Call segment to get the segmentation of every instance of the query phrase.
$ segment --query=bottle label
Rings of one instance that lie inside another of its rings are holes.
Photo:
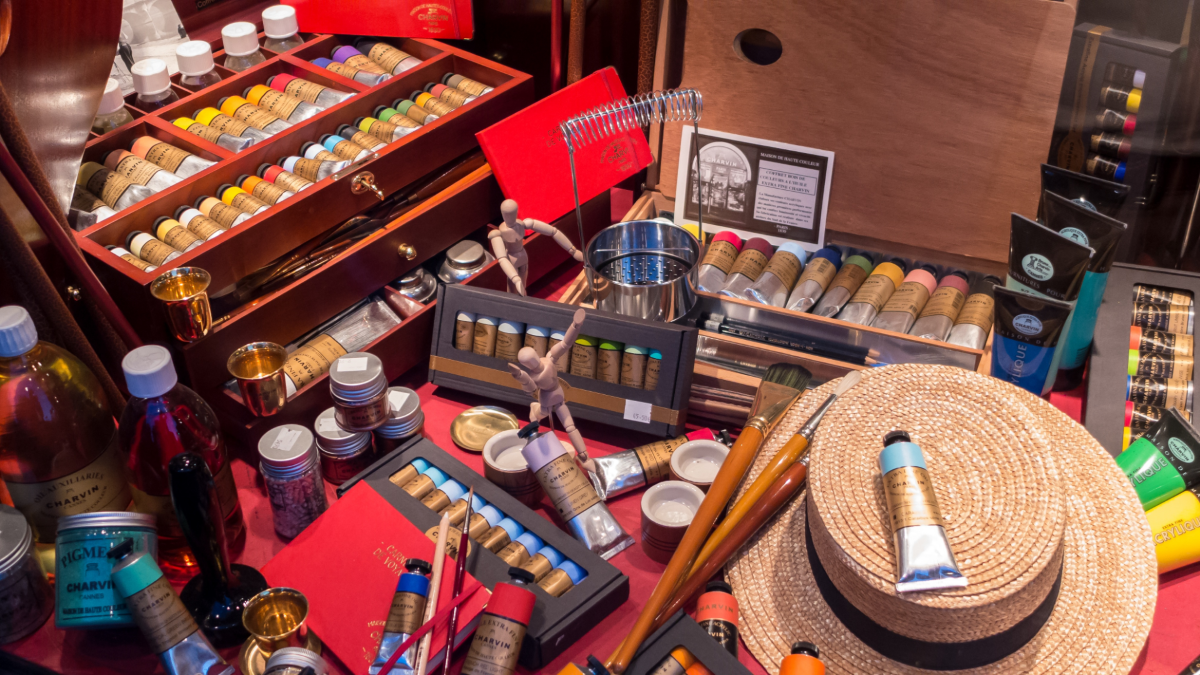
[[[307,159],[301,158],[296,161],[293,169],[293,173],[310,181],[315,182],[319,180],[319,170],[323,160],[315,159]]]
[[[496,337],[495,357],[507,361],[516,362],[518,352],[523,346],[523,335],[504,332],[499,332]]]
[[[451,87],[445,87],[439,95],[439,98],[445,101],[455,107],[460,107],[468,102],[469,97],[466,93]],[[734,253],[736,258],[736,248]]]
[[[375,63],[379,64],[387,73],[392,73],[402,60],[411,56],[404,52],[384,43],[380,42],[375,45],[368,53],[368,57]]]
[[[226,229],[230,228],[234,226],[238,218],[245,214],[237,209],[227,204],[219,202],[210,202],[211,205],[206,215],[214,221]]]
[[[1177,305],[1162,305],[1147,303],[1135,303],[1133,307],[1133,324],[1144,328],[1172,333],[1186,333],[1187,329],[1189,307]]]
[[[241,211],[251,215],[263,207],[268,206],[248,193],[243,192],[234,195],[230,202],[233,207]]]
[[[2,475],[14,506],[24,514],[41,543],[54,543],[56,535],[58,519],[69,515],[100,511],[124,511],[132,499],[126,477],[126,471],[115,431],[106,449],[88,465],[78,471],[52,480],[30,483],[15,482],[16,476]]]
[[[369,150],[375,147],[379,144],[379,140],[361,131],[356,131],[353,135],[350,140],[361,147]]]
[[[426,597],[413,592],[398,592],[394,594],[384,629],[386,633],[400,633],[411,634],[420,628],[423,622],[426,602]]]
[[[198,630],[198,626],[166,578],[162,576],[145,588],[128,597],[127,604],[135,622],[151,647],[153,653],[160,654],[170,649]]]
[[[349,79],[353,79],[360,71],[355,68],[340,62],[332,61],[326,65],[326,69]]]
[[[406,110],[405,115],[418,123],[424,124],[431,113],[418,105],[412,105]]]
[[[801,262],[797,257],[786,251],[778,251],[772,257],[764,271],[772,274],[782,282],[785,288],[790,289],[795,285],[801,269]]]
[[[927,287],[919,282],[904,282],[889,298],[881,311],[886,312],[904,312],[915,318],[931,297]]]
[[[942,286],[937,288],[921,312],[919,318],[924,318],[932,316],[948,316],[952,321],[959,316],[965,302],[965,295],[957,289],[949,286]]]
[[[670,474],[669,466],[670,458],[675,449],[688,440],[686,435],[673,439],[661,440],[635,448],[634,451],[643,469],[647,485],[652,485],[667,479]]]
[[[814,257],[809,263],[800,277],[797,283],[802,284],[806,281],[812,280],[817,282],[822,288],[826,288],[837,273],[837,267],[830,261],[821,257]]]
[[[186,250],[190,246],[201,241],[196,235],[184,227],[178,226],[174,226],[165,232],[162,240],[170,246],[180,251]]]
[[[146,186],[153,176],[163,169],[134,155],[127,155],[116,165],[114,172],[131,182]]]
[[[984,293],[978,293],[970,296],[966,301],[956,321],[956,325],[961,324],[970,324],[980,327],[985,333],[991,330],[994,314],[994,298]]]
[[[861,267],[852,263],[843,265],[833,280],[830,291],[834,288],[845,288],[850,294],[859,288],[868,275],[867,271]]]
[[[328,335],[322,334],[294,352],[283,367],[285,374],[290,378],[297,389],[301,389],[308,383],[329,371],[333,361],[347,352],[337,341]]]
[[[185,159],[192,156],[190,153],[164,142],[160,142],[151,147],[146,154],[146,160],[171,172],[175,172]]]
[[[564,521],[569,521],[587,509],[601,501],[593,486],[580,470],[573,457],[568,453],[563,453],[537,471],[536,476]]]
[[[282,171],[274,179],[274,184],[294,193],[298,192],[313,183],[305,179],[290,172]]]
[[[285,87],[285,92],[289,95],[310,103],[316,103],[318,96],[327,88],[318,84],[297,78],[288,82]]]
[[[204,139],[215,144],[218,143],[222,132],[216,129],[197,122],[188,126],[187,131]]]
[[[481,617],[462,669],[463,675],[513,675],[516,670],[521,645],[526,633],[526,626],[512,620],[489,613],[484,613]]]
[[[86,187],[89,192],[100,197],[109,207],[117,209],[116,203],[124,193],[132,184],[129,180],[105,168],[100,168],[87,180]]]
[[[878,312],[895,290],[892,280],[883,274],[873,274],[866,279],[851,299],[850,304],[863,303],[870,304]]]
[[[577,344],[572,345],[570,367],[570,374],[583,377],[591,378],[595,378],[597,362],[597,347]]]
[[[241,136],[244,131],[251,127],[247,124],[223,114],[218,114],[209,122],[209,126],[221,132],[236,136]]]
[[[276,90],[271,90],[264,93],[259,99],[257,105],[282,119],[288,119],[295,110],[303,101],[298,98]]]
[[[650,391],[656,390],[658,383],[661,367],[661,359],[650,359],[647,365],[644,384],[645,390]]]
[[[273,183],[263,180],[257,182],[250,193],[256,198],[268,204],[276,204],[287,190]]]
[[[252,127],[262,130],[266,128],[269,124],[277,120],[275,116],[251,104],[243,104],[234,111],[234,118],[247,124]]]
[[[599,350],[597,369],[597,379],[605,382],[616,383],[620,382],[622,366],[622,351],[606,349]]]
[[[345,59],[344,63],[349,66],[358,70],[380,74],[391,74],[384,71],[369,58],[365,55],[357,54]]]
[[[737,258],[729,273],[732,274],[741,274],[747,277],[752,281],[756,281],[767,264],[768,260],[764,254],[754,249],[744,249]]]
[[[178,252],[172,247],[157,239],[151,239],[142,244],[139,254],[142,259],[156,266],[162,266],[170,255]]]
[[[119,256],[141,270],[146,271],[152,266],[151,264],[138,258],[131,253],[123,253]]]
[[[888,513],[888,519],[893,532],[906,527],[929,525],[944,526],[930,478],[926,469],[914,466],[896,468],[884,476],[883,483]]]
[[[102,199],[88,191],[84,190],[76,190],[72,197],[71,208],[84,212],[91,213],[106,205]]]
[[[470,351],[473,346],[474,332],[475,322],[458,320],[456,323],[455,340],[454,344],[456,349]]]

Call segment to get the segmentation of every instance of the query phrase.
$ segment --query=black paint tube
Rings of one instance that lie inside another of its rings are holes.
[[[1007,287],[1019,290],[1029,290],[1057,300],[1072,302],[1077,298],[1084,276],[1093,255],[1093,249],[1073,241],[1053,230],[1014,213],[1011,218],[1010,251]],[[1018,286],[1013,286],[1012,281],[1018,282]]]
[[[1071,309],[1070,304],[996,286],[995,291],[995,314],[992,365],[992,376],[1014,384],[1040,396],[1053,365],[1053,358]]]
[[[1115,216],[1127,197],[1130,190],[1129,186],[1046,164],[1041,164],[1041,186],[1043,191],[1049,191],[1109,216]],[[1043,220],[1043,205],[1039,203],[1038,219]]]
[[[1086,207],[1078,202],[1047,190],[1043,194],[1043,221],[1048,228],[1084,246],[1092,248],[1095,252],[1090,262],[1088,270],[1101,275],[1109,272],[1115,260],[1117,245],[1127,228],[1125,223]]]

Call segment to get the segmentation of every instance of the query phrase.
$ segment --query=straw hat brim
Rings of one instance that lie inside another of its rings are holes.
[[[1056,453],[1066,501],[1067,521],[1063,538],[1061,588],[1050,617],[1032,640],[1009,656],[986,666],[952,672],[974,675],[1029,673],[1042,675],[1127,673],[1136,661],[1150,631],[1157,593],[1157,569],[1152,535],[1135,491],[1107,452],[1081,426],[1040,398],[998,380],[980,377],[1009,406],[1023,406],[1035,420]],[[741,551],[726,569],[740,607],[742,636],[753,655],[773,674],[796,640],[817,643],[829,673],[874,673],[902,675],[939,672],[914,667],[888,659],[866,645],[838,620],[817,588],[806,547],[806,495],[802,492]],[[835,381],[807,394],[790,412],[768,440],[749,475],[755,477],[833,388]],[[837,443],[836,434],[823,427],[813,443]],[[868,373],[860,386],[871,386],[872,373]],[[946,391],[946,401],[954,401],[954,391]],[[940,368],[935,366],[904,366],[908,368]]]

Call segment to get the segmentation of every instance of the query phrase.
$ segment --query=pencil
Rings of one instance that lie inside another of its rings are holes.
[[[466,498],[467,508],[465,518],[462,524],[462,532],[457,553],[455,575],[453,581],[453,590],[452,599],[458,598],[462,591],[469,544],[469,523],[471,519],[474,490],[472,485]],[[447,642],[443,667],[443,675],[450,675],[450,666],[459,614],[459,606],[455,606],[451,613],[448,624]]]
[[[449,525],[449,513],[444,513],[439,524],[438,533],[432,569],[430,591],[422,623],[427,623],[436,612],[440,593],[440,588],[446,554],[445,549],[448,537]],[[416,675],[425,675],[430,654],[432,631],[423,637],[419,645],[417,663]]]

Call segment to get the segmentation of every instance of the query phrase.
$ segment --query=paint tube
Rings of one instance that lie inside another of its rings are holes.
[[[1060,388],[1071,389],[1081,382],[1084,367],[1093,339],[1099,308],[1107,285],[1108,275],[1114,261],[1118,244],[1127,229],[1125,224],[1051,192],[1043,194],[1043,210],[1046,227],[1084,246],[1091,247],[1095,252],[1084,275],[1076,304],[1062,347]]]
[[[795,311],[806,312],[814,306],[838,272],[842,263],[842,253],[836,249],[827,247],[819,250],[812,257],[785,304],[786,308]]]
[[[292,124],[297,124],[313,117],[323,112],[323,108],[286,93],[262,84],[258,84],[246,88],[243,92],[243,97],[251,103]]]
[[[670,472],[669,467],[670,457],[674,450],[689,440],[716,440],[716,433],[710,429],[701,429],[673,439],[660,440],[652,443],[603,457],[592,457],[596,470],[590,476],[597,492],[605,501],[643,486],[653,485],[669,478]]]
[[[939,282],[933,294],[908,332],[912,335],[943,342],[947,339],[967,300],[968,283],[966,273],[955,270],[945,275]],[[990,328],[990,312],[988,322]]]
[[[1131,300],[1135,303],[1145,303],[1189,307],[1194,304],[1194,300],[1190,292],[1174,289],[1164,288],[1141,284],[1134,284]]]
[[[716,293],[725,285],[728,275],[741,251],[743,243],[741,238],[729,231],[724,231],[715,235],[709,245],[704,258],[698,270],[697,281],[697,289],[705,292]]]
[[[836,317],[841,320],[860,325],[869,326],[890,297],[903,282],[908,267],[902,259],[894,258],[876,266],[869,277],[861,285],[847,304]]]
[[[424,613],[429,591],[429,575],[432,569],[429,562],[418,559],[408,559],[405,564],[406,573],[400,574],[375,660],[368,669],[369,675],[379,675],[393,654],[424,622]],[[402,672],[415,667],[418,645],[413,645],[396,662],[394,668]]]
[[[759,278],[766,266],[772,254],[772,245],[764,239],[756,237],[745,241],[741,250],[727,277],[726,282],[719,292],[720,295],[736,298],[743,299],[745,291]]]
[[[992,360],[992,376],[1014,384],[1040,396],[1043,392],[1054,355],[1070,310],[1069,303],[997,286],[994,291],[995,303],[995,335]]]
[[[1011,224],[1009,267],[1005,287],[1068,303],[1073,310],[1087,269],[1095,250],[1071,240],[1055,231],[1014,213]],[[1034,393],[1041,395],[1049,392],[1056,377],[1063,350],[1055,348],[1043,389]],[[1069,313],[1061,332],[1066,335],[1070,329]],[[1059,342],[1056,335],[1055,344]]]
[[[287,171],[313,182],[317,182],[349,166],[350,162],[346,161],[335,161],[312,159],[296,156],[281,157],[277,164]]]
[[[1149,510],[1190,488],[1200,484],[1200,436],[1175,408],[1171,408],[1164,417],[1143,436],[1131,444],[1129,448],[1116,457],[1116,463],[1129,479],[1138,495],[1144,509]]]
[[[947,342],[951,344],[982,350],[992,329],[994,318],[994,288],[1001,286],[1001,279],[990,275],[976,280],[972,285],[962,309],[955,321]]]
[[[795,285],[810,254],[797,242],[784,242],[778,248],[757,280],[745,290],[745,298],[750,300],[777,307],[783,307],[792,289]]]
[[[932,296],[937,287],[936,276],[936,269],[928,265],[922,265],[908,273],[901,284],[889,298],[871,324],[873,327],[903,333],[907,333]]]
[[[1046,164],[1041,164],[1041,186],[1043,193],[1047,191],[1060,195],[1085,207],[1111,217],[1115,217],[1130,192],[1129,186]],[[1041,205],[1039,205],[1039,221],[1043,216]]]
[[[944,529],[944,523],[922,452],[905,431],[891,431],[883,438],[884,448],[878,457],[888,514],[888,520],[893,533],[897,570],[896,592],[926,591],[967,586],[967,579],[959,570]]]
[[[576,462],[575,457],[567,451],[553,433],[545,433],[531,439],[521,452],[573,536],[593,552],[607,560],[634,543],[633,539],[613,516]]]
[[[1193,487],[1155,507],[1146,512],[1154,540],[1159,574],[1163,574],[1200,561],[1200,487]],[[1200,669],[1183,672],[1200,672]]]
[[[80,231],[116,215],[116,211],[109,207],[99,198],[82,187],[77,187],[74,192],[70,208],[77,213],[73,226],[75,230]]]
[[[108,557],[115,560],[111,574],[113,586],[126,603],[134,620],[153,651],[159,655],[163,668],[167,675],[193,675],[197,673],[212,675],[233,675],[235,668],[227,664],[204,635],[150,554],[144,552],[133,553],[133,540],[126,540],[108,552]]]
[[[1151,354],[1159,354],[1167,356],[1194,356],[1194,337],[1190,335],[1144,329],[1137,326],[1131,326],[1130,335],[1129,349],[1140,353]]]
[[[875,263],[870,259],[862,255],[851,255],[845,259],[840,269],[833,279],[828,289],[811,312],[815,315],[831,318],[838,314],[850,298],[870,275]]]
[[[1176,380],[1139,377],[1127,377],[1127,400],[1135,403],[1167,408],[1174,407],[1190,411],[1193,407],[1194,391],[1193,382],[1188,380]]]
[[[160,192],[182,181],[181,177],[170,172],[123,149],[118,149],[107,154],[104,161],[105,167],[133,183],[142,185],[156,193]]]

